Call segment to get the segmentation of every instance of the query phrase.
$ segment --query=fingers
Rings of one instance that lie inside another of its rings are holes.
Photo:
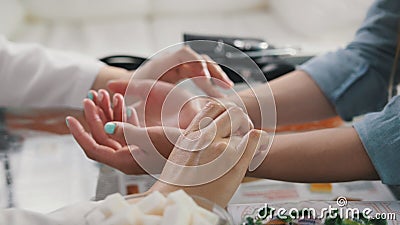
[[[217,63],[211,59],[208,55],[202,54],[202,58],[206,61],[208,70],[211,76],[212,77],[217,79],[216,85],[217,85],[223,88],[231,88],[235,85],[234,84],[229,78],[227,75]],[[218,81],[222,81],[223,82],[218,82]]]
[[[173,56],[179,59],[179,63],[175,64],[177,65],[181,64],[177,69],[180,78],[194,78],[193,81],[196,85],[208,95],[214,97],[223,97],[224,95],[214,86],[213,81],[211,77],[215,78],[217,85],[225,88],[229,88],[233,86],[233,84],[228,77],[218,65],[212,59],[207,56],[198,54],[189,47],[185,45],[181,50],[177,51]]]
[[[87,97],[92,100],[92,101],[97,102],[97,99],[98,95],[96,91],[92,90],[91,89],[88,93],[88,96]]]
[[[104,124],[108,121],[126,121],[126,114],[127,112],[125,108],[124,97],[120,94],[118,93],[114,94],[112,102],[112,108],[111,105],[110,98],[108,93],[104,90],[99,90],[99,93],[93,90],[91,90],[88,94],[88,98],[92,100],[96,105],[98,108],[98,112],[100,117]]]
[[[269,143],[269,135],[265,131],[253,129],[247,133],[239,144],[237,148],[240,149],[245,149],[242,157],[237,165],[245,166],[249,165],[249,170],[252,171],[256,169],[262,162],[265,158],[268,152],[267,150]]]
[[[111,121],[113,122],[108,122],[104,125],[104,129],[102,126],[102,130],[103,128],[105,133],[107,133],[108,137],[113,138],[111,139],[115,140],[120,143],[123,142],[125,142],[124,125],[126,123],[115,121]],[[130,129],[132,129],[135,131],[136,131],[136,127],[134,127]],[[130,144],[132,143],[128,143],[126,144]]]
[[[108,121],[114,120],[113,115],[113,111],[111,107],[111,103],[109,94],[106,90],[102,89],[100,89],[98,93],[96,104],[102,109]]]
[[[122,95],[117,93],[113,97],[113,120],[118,121],[126,121],[126,115],[125,110],[124,99]]]
[[[121,149],[116,150],[106,146],[100,145],[87,133],[85,131],[82,126],[75,118],[71,117],[67,117],[66,120],[71,133],[77,142],[81,147],[84,151],[88,158],[110,166],[122,171],[127,174],[136,174],[144,172],[135,162],[127,146]]]
[[[249,170],[250,172],[256,170],[261,164],[265,159],[269,151],[270,145],[270,141],[272,141],[270,138],[270,137],[267,132],[260,130],[259,132],[261,133],[259,137],[259,141],[256,147],[256,149],[249,166]]]
[[[106,162],[111,156],[114,152],[115,150],[109,147],[100,145],[87,133],[79,122],[79,121],[72,117],[67,117],[66,120],[67,121],[70,132],[89,158],[100,162]]]
[[[172,128],[156,127],[144,128],[138,127],[128,123],[116,122],[109,122],[103,127],[107,133],[111,138],[120,142],[125,142],[129,145],[133,145],[137,146],[144,151],[150,152],[151,151],[157,151],[166,149],[170,151],[181,133],[178,128]]]
[[[185,131],[185,135],[191,132],[197,131],[207,126],[218,116],[225,111],[225,109],[222,105],[215,102],[210,102],[206,104],[206,105],[193,119]]]
[[[238,131],[240,136],[246,133],[254,127],[248,115],[244,113],[242,109],[236,106],[232,106],[227,110],[220,104],[214,102],[210,102],[197,114],[189,125],[185,133],[186,134],[196,131],[211,125],[210,124],[214,121],[217,127],[217,136],[223,137],[227,137],[236,134]],[[212,129],[211,127],[208,129]]]
[[[127,107],[126,110],[126,118],[127,116],[126,120],[128,124],[129,123],[135,126],[140,127],[139,118],[137,112],[134,108],[130,107]]]
[[[164,98],[169,94],[174,87],[174,85],[162,81],[146,80],[135,80],[135,83],[131,84],[127,90],[126,91],[126,95],[131,96],[131,95],[139,97],[142,100],[153,99],[151,95],[157,95],[155,99],[159,99],[161,103]]]
[[[246,113],[240,108],[236,106],[232,107],[231,107],[219,116],[217,117],[215,121],[217,128],[217,135],[220,137],[227,137],[233,135],[239,131],[241,136],[242,135],[246,134],[248,131],[254,127],[250,119]]]
[[[100,144],[103,145],[110,147],[114,149],[117,149],[121,147],[121,144],[114,140],[109,138],[105,132],[104,131],[103,126],[103,121],[100,117],[99,112],[98,114],[98,109],[95,104],[91,100],[87,99],[85,99],[83,103],[84,107],[84,112],[86,120],[92,135],[95,141]]]
[[[193,77],[192,81],[202,90],[208,95],[212,97],[221,98],[225,96],[225,95],[220,92],[212,82],[212,81],[209,77],[205,76],[195,76],[197,77]]]
[[[129,83],[129,80],[111,80],[113,81],[109,81],[107,84],[108,89],[114,93],[119,93],[123,95],[124,95]]]

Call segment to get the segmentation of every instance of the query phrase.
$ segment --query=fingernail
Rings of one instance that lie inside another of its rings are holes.
[[[212,102],[210,101],[203,107],[206,108],[210,108],[212,106]]]
[[[128,118],[130,118],[132,115],[132,109],[128,108],[127,107],[126,113]]]
[[[103,93],[101,92],[99,92],[98,97],[98,101],[101,101],[103,98]]]
[[[67,127],[69,127],[69,123],[68,118],[67,116],[65,120]]]
[[[117,97],[115,96],[117,95],[114,95],[113,100],[113,107],[116,107],[117,106],[119,102]]]
[[[94,98],[93,93],[92,92],[88,92],[87,97],[91,100],[95,99]]]
[[[104,127],[104,131],[108,134],[114,134],[116,126],[116,124],[112,122],[107,122],[109,123],[106,123]]]

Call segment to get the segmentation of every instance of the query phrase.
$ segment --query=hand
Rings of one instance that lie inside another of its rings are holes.
[[[93,84],[92,85],[91,89],[96,90],[104,89],[108,87],[107,86],[108,82],[114,80],[118,79],[129,81],[130,78],[132,74],[133,73],[129,71],[124,69],[110,66],[105,66],[103,67],[102,67],[97,75],[95,80]]]
[[[189,127],[185,130],[184,135],[180,136],[160,176],[160,180],[149,191],[159,191],[167,193],[183,188],[187,193],[204,197],[213,201],[223,207],[225,207],[231,198],[241,182],[254,156],[268,148],[267,147],[269,142],[268,134],[260,130],[254,130],[251,122],[248,117],[242,110],[237,107],[232,107],[226,110],[223,106],[214,103],[210,103],[195,117]]]
[[[186,128],[197,113],[205,103],[209,101],[209,99],[203,98],[197,98],[192,94],[183,89],[162,81],[155,82],[151,80],[135,80],[125,94],[125,101],[130,102],[134,102],[131,100],[139,98],[131,108],[134,108],[137,113],[140,126],[162,126]]]
[[[83,101],[85,117],[88,128],[92,134],[87,133],[80,122],[75,117],[67,117],[66,120],[70,131],[87,156],[91,159],[108,165],[128,174],[143,174],[145,172],[133,158],[131,154],[140,154],[144,148],[148,151],[158,149],[163,156],[167,158],[177,138],[180,134],[179,128],[165,128],[158,126],[143,128],[139,127],[137,115],[136,111],[132,108],[130,118],[125,112],[125,107],[122,95],[118,94],[114,95],[113,100],[113,108],[111,108],[110,96],[106,90],[100,90],[99,92],[89,91],[92,99],[86,99]],[[132,124],[126,124],[125,129],[132,137],[137,137],[139,141],[134,140],[133,142],[138,142],[138,146],[127,146],[124,136],[123,123],[117,121],[123,121],[125,120]],[[107,123],[114,120],[111,125],[115,124],[114,134],[110,135],[105,132],[104,127]]]
[[[142,169],[140,164],[135,161],[132,154],[142,154],[144,149],[148,149],[150,145],[151,150],[158,149],[161,155],[167,158],[173,148],[172,140],[169,140],[165,134],[165,129],[161,127],[142,128],[129,124],[125,124],[125,129],[130,130],[127,132],[137,138],[138,146],[128,146],[125,141],[123,128],[124,124],[120,122],[111,122],[111,124],[116,124],[115,133],[109,136],[105,132],[103,128],[99,130],[92,132],[92,136],[84,130],[81,124],[74,117],[67,117],[70,131],[75,139],[84,151],[88,158],[89,158],[117,169],[127,174],[144,174],[147,172]],[[168,130],[168,137],[176,137],[175,141],[180,133],[179,129],[175,128]],[[103,141],[98,141],[98,136],[104,136],[106,137]],[[150,138],[151,142],[145,142]]]
[[[214,83],[223,88],[230,88],[233,86],[233,82],[228,77],[225,73],[212,59],[205,55],[200,55],[194,52],[190,47],[186,46],[175,52],[154,57],[133,73],[133,80],[142,79],[160,80],[174,84],[183,79],[190,78],[196,78],[193,80],[197,86],[207,94],[213,97],[222,97],[223,95],[216,89],[211,80],[210,77],[214,78]],[[118,80],[110,82],[109,89],[115,93],[119,93],[124,94],[129,82],[128,80]]]

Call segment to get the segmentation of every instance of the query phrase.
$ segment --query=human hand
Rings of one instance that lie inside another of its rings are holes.
[[[147,128],[143,128],[139,126],[139,121],[135,109],[131,108],[128,116],[125,109],[124,98],[119,94],[115,94],[113,98],[113,107],[111,107],[110,97],[107,91],[101,89],[99,92],[93,91],[89,92],[90,99],[85,99],[83,102],[86,123],[90,133],[86,132],[82,124],[75,118],[70,116],[65,119],[71,133],[89,158],[108,165],[128,174],[143,174],[144,172],[132,157],[131,152],[139,151],[139,147],[146,149],[148,144],[144,141],[140,142],[138,146],[127,146],[125,139],[121,121],[126,121],[131,124],[129,131],[132,136],[137,137],[149,137],[156,149],[160,149],[162,155],[168,156],[173,147],[170,139],[177,138],[181,131],[177,128],[163,128],[159,126],[155,126]],[[111,136],[106,133],[105,126],[110,120],[119,126],[115,130],[115,134]],[[164,132],[168,132],[168,138]]]
[[[112,103],[109,93],[103,89],[98,92],[91,90],[89,94],[97,108],[96,112],[104,124],[110,121],[116,121],[133,123],[141,127],[162,126],[186,128],[196,114],[210,99],[208,98],[199,98],[184,89],[166,82],[149,80],[136,80],[130,87],[125,94],[125,100],[120,93],[114,94]],[[133,112],[135,115],[131,117],[126,116],[131,115]],[[131,121],[134,117],[138,121]],[[125,101],[129,105],[125,107]],[[100,127],[96,127],[97,131]]]
[[[239,107],[231,107],[227,109],[218,104],[210,103],[194,118],[192,122],[178,140],[166,163],[159,180],[150,190],[168,193],[183,188],[188,194],[200,196],[209,199],[223,207],[225,207],[238,187],[251,163],[254,156],[258,156],[264,152],[265,157],[269,139],[268,134],[262,130],[254,130],[251,122],[246,114]]]
[[[199,98],[184,89],[165,82],[159,81],[155,82],[151,80],[136,80],[130,87],[125,94],[125,101],[129,104],[135,102],[127,108],[134,108],[137,113],[140,126],[161,126],[186,128],[197,113],[210,99],[208,98]]]
[[[91,89],[94,90],[106,89],[107,87],[108,82],[109,82],[113,80],[124,80],[129,81],[130,77],[131,79],[132,72],[124,69],[105,65],[105,66],[101,68],[95,79],[95,80],[92,85]]]
[[[224,96],[215,88],[214,84],[223,88],[232,88],[233,83],[221,68],[211,58],[206,55],[200,55],[187,46],[185,46],[177,51],[170,53],[157,56],[148,61],[133,73],[133,82],[138,79],[144,79],[159,80],[175,84],[183,79],[190,78],[197,78],[192,81],[208,95],[214,97],[220,97]],[[127,79],[111,81],[108,88],[115,93],[119,93],[124,94],[127,87],[128,87],[129,81]],[[210,81],[212,77],[214,81]]]

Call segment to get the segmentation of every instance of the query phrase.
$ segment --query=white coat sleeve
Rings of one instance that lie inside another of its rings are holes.
[[[13,43],[0,36],[0,106],[11,107],[81,107],[81,103],[83,99],[92,85],[100,69],[104,64],[97,60],[85,57],[81,55],[50,50],[36,44],[19,44]]]

